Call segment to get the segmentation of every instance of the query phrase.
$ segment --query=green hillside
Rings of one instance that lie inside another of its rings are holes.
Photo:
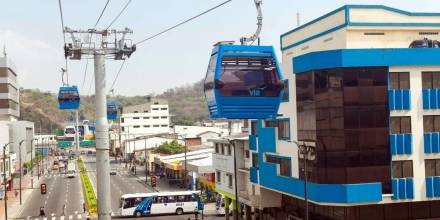
[[[41,132],[46,133],[52,129],[61,128],[67,122],[70,115],[75,114],[71,111],[59,110],[56,94],[41,91],[37,89],[22,89],[20,93],[20,108],[21,120],[26,120],[35,122],[35,126],[36,132],[39,132],[41,125]],[[202,81],[192,84],[169,89],[163,93],[155,96],[168,100],[170,106],[171,114],[174,115],[173,120],[174,124],[182,124],[189,125],[208,118],[208,114],[204,98]],[[81,96],[81,104],[80,113],[88,119],[94,119],[94,96]],[[145,97],[151,94],[145,94],[145,96],[134,96],[130,97],[124,96],[117,96],[116,99],[119,106],[126,106],[140,104],[145,102]]]

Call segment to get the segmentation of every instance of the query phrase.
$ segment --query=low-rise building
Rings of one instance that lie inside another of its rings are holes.
[[[6,55],[0,58],[0,120],[10,121],[14,121],[18,119],[20,115],[19,104],[19,93],[17,79],[17,69],[14,63]]]

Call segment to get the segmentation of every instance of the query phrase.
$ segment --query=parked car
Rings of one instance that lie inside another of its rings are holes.
[[[440,48],[440,42],[436,40],[432,40],[427,38],[425,38],[421,40],[416,40],[410,43],[409,48]]]

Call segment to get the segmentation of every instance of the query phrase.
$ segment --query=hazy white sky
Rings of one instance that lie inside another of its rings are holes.
[[[143,95],[154,92],[159,93],[169,88],[194,82],[203,79],[213,44],[222,40],[235,40],[253,33],[255,29],[256,15],[253,0],[235,0],[230,3],[196,20],[170,32],[163,36],[140,45],[135,53],[127,62],[115,87],[116,93],[127,95]],[[64,63],[62,34],[57,0],[2,0],[0,18],[0,45],[6,45],[9,56],[17,64],[20,86],[27,88],[38,88],[42,90],[55,92],[61,84],[59,69]],[[273,45],[279,51],[279,35],[296,27],[296,13],[300,12],[302,24],[346,4],[381,4],[413,12],[440,12],[439,0],[354,0],[350,1],[336,0],[263,0],[263,31],[261,36],[263,45]],[[121,29],[125,27],[131,28],[135,32],[130,38],[137,41],[188,18],[224,1],[225,0],[133,0],[130,5],[113,27]],[[92,28],[106,0],[62,0],[66,27],[83,29]],[[70,82],[79,86],[83,94],[87,94],[92,77],[93,66],[89,65],[86,82],[82,85],[86,61],[82,61],[69,61]],[[128,0],[110,0],[110,4],[97,28],[106,27]],[[110,86],[119,67],[121,61],[107,60],[107,85]],[[95,92],[93,86],[90,95]]]

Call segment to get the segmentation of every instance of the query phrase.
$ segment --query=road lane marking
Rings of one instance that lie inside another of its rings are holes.
[[[52,217],[52,220],[56,220],[56,217]]]
[[[64,220],[64,216],[62,216],[61,215],[60,220]]]
[[[73,219],[73,216],[71,215],[69,215],[69,220]]]
[[[78,214],[78,211],[75,211],[74,214]]]
[[[44,219],[43,217],[43,220],[47,220],[46,216]]]
[[[81,219],[82,218],[81,214],[78,214],[77,217],[79,219]]]
[[[52,213],[51,216],[55,216],[55,213]]]

